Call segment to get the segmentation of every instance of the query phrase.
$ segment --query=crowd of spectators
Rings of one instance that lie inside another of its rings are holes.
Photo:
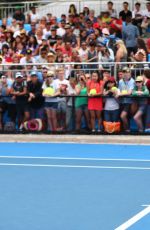
[[[150,73],[148,60],[150,62],[150,38],[148,38],[150,31],[150,2],[147,1],[145,10],[142,10],[139,2],[135,3],[135,9],[130,12],[128,2],[123,2],[123,9],[119,13],[114,9],[113,2],[108,1],[106,11],[102,12],[97,16],[94,11],[86,6],[83,8],[82,12],[78,12],[74,4],[71,4],[67,14],[62,14],[59,19],[50,13],[43,17],[36,12],[36,7],[32,6],[30,13],[24,14],[19,7],[16,10],[9,25],[7,23],[7,19],[2,19],[2,24],[0,27],[0,88],[1,95],[0,102],[0,130],[3,130],[7,121],[14,123],[16,128],[22,130],[24,122],[37,118],[45,121],[45,130],[55,131],[66,130],[79,130],[83,127],[94,132],[100,132],[104,130],[103,121],[112,122],[121,122],[121,128],[126,132],[130,132],[130,118],[133,118],[136,123],[138,132],[143,132],[146,128],[150,129],[150,102],[148,98],[150,91]]]

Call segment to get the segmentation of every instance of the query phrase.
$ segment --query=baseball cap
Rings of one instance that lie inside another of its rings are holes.
[[[54,76],[54,72],[52,71],[48,71],[47,73],[47,77]]]
[[[121,70],[124,72],[130,72],[130,69],[127,67],[125,67]]]
[[[15,76],[15,78],[23,78],[23,76],[21,72],[17,72]]]
[[[136,80],[134,81],[139,82],[143,82],[143,77],[141,76],[137,76]]]
[[[72,27],[68,24],[66,24],[65,27],[65,29],[70,29]]]
[[[47,54],[47,57],[52,56],[54,56],[54,53],[50,52]]]
[[[42,69],[47,69],[48,71],[49,67],[46,65],[42,65]]]
[[[36,71],[32,71],[31,74],[31,76],[37,76],[37,72]]]
[[[50,30],[52,31],[56,31],[56,27],[54,26],[52,26]]]

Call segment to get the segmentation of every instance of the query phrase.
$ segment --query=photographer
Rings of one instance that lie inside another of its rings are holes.
[[[114,55],[113,50],[105,46],[105,44],[101,42],[100,41],[97,45],[98,61],[99,62],[105,62],[103,63],[108,62],[113,62],[114,60]],[[110,64],[99,64],[99,69],[106,69],[110,68]]]

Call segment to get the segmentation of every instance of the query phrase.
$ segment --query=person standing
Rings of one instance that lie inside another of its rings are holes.
[[[128,17],[132,17],[132,13],[129,9],[128,10],[129,6],[128,2],[123,2],[123,9],[124,10],[120,11],[119,16],[120,20],[121,18],[123,22],[126,22],[126,18]]]
[[[133,25],[132,23],[132,19],[130,16],[126,18],[126,22],[127,24],[126,26],[122,28],[122,39],[124,40],[128,53],[128,55],[129,57],[132,52],[135,53],[137,50],[137,39],[139,36],[139,31],[137,27],[138,26]]]

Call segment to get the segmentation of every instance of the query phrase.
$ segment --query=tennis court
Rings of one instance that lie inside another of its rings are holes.
[[[51,143],[0,143],[0,229],[3,230],[63,230],[121,230],[129,229],[136,230],[150,230],[150,146],[146,145],[104,144]]]

